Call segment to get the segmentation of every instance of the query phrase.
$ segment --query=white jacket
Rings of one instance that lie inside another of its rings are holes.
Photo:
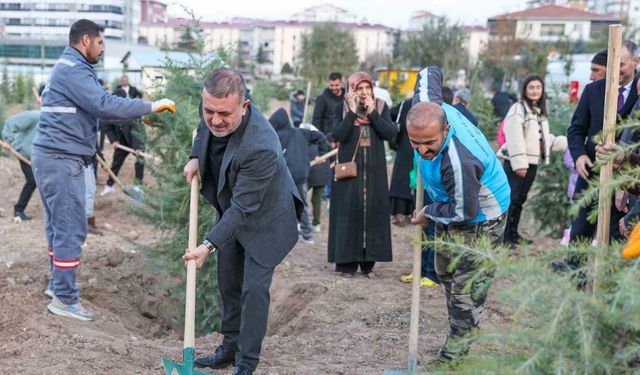
[[[567,140],[565,136],[555,136],[549,133],[549,124],[547,118],[541,114],[538,108],[531,109],[525,101],[518,101],[511,106],[505,118],[504,123],[505,144],[498,150],[497,155],[510,161],[513,170],[523,169],[527,169],[530,164],[536,165],[541,163],[541,134],[544,148],[544,163],[549,165],[549,156],[551,150],[564,152],[567,148]]]

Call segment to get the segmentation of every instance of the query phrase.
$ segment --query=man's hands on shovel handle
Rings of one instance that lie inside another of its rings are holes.
[[[198,159],[194,158],[189,161],[185,166],[183,172],[184,175],[188,184],[190,184],[192,179],[194,175],[199,175],[199,168]]]
[[[207,258],[209,254],[209,249],[204,245],[200,245],[195,249],[193,251],[185,250],[185,255],[182,257],[185,262],[185,266],[187,261],[191,260],[195,260],[197,268],[201,268]]]
[[[411,223],[416,225],[420,225],[423,229],[427,227],[428,223],[428,219],[426,215],[425,214],[426,206],[425,206],[418,212],[417,213],[414,209],[413,215],[411,221]]]

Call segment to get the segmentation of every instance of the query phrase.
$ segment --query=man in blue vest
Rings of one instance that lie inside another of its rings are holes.
[[[504,170],[483,134],[463,115],[452,106],[442,102],[440,92],[442,77],[439,69],[430,66],[421,72],[417,82],[415,102],[407,116],[407,132],[418,163],[419,176],[423,179],[425,188],[433,203],[417,208],[412,222],[426,227],[430,220],[436,223],[436,238],[447,239],[453,236],[461,237],[465,243],[471,243],[482,235],[486,235],[493,243],[501,243],[505,227],[505,220],[510,201],[510,189]],[[440,361],[448,361],[460,358],[468,353],[468,343],[455,341],[468,335],[473,329],[477,328],[491,280],[487,275],[474,279],[472,285],[467,284],[477,272],[474,255],[466,254],[454,264],[455,255],[444,246],[436,246],[435,270],[444,288],[449,314],[449,332],[447,340],[437,356]]]

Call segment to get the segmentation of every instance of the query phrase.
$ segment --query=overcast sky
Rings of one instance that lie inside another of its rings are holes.
[[[445,15],[451,20],[467,25],[485,25],[487,18],[504,13],[525,9],[525,0],[308,0],[304,1],[278,0],[243,0],[227,1],[183,0],[167,0],[170,14],[177,16],[186,16],[180,6],[185,6],[194,10],[196,15],[204,21],[216,21],[228,19],[234,17],[243,17],[273,19],[286,19],[292,14],[314,5],[327,4],[332,4],[357,14],[373,23],[379,23],[392,27],[405,27],[412,12],[419,10],[426,10],[438,15]]]

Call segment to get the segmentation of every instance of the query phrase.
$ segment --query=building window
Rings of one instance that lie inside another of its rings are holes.
[[[21,8],[21,4],[19,3],[1,3],[0,6],[0,10],[20,10]]]
[[[565,24],[543,24],[541,25],[540,34],[542,36],[549,36],[553,37],[562,36],[565,34]]]

